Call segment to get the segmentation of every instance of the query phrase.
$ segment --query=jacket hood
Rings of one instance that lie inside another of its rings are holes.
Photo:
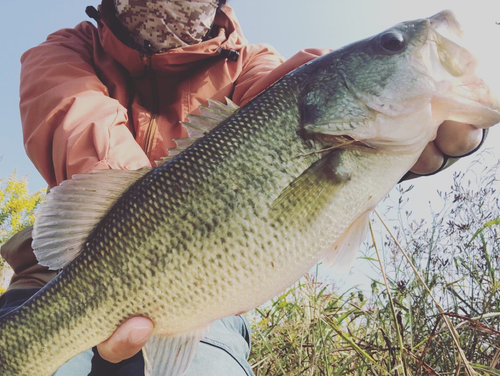
[[[207,59],[220,56],[220,50],[239,50],[248,43],[243,34],[233,10],[230,6],[226,5],[218,12],[214,21],[216,36],[206,41],[196,44],[172,49],[162,53],[147,55],[142,54],[125,44],[125,31],[114,14],[114,7],[113,0],[103,0],[99,7],[100,17],[98,21],[98,27],[100,42],[104,50],[127,69],[135,77],[143,76],[145,71],[150,70],[177,73],[187,70]]]

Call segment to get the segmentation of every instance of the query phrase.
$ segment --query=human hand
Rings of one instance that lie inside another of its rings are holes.
[[[446,121],[439,126],[436,138],[427,145],[420,157],[411,170],[412,173],[420,175],[427,175],[439,171],[445,162],[445,157],[459,157],[467,155],[476,150],[481,145],[483,138],[483,130],[474,127],[468,124],[460,123],[452,121]]]
[[[154,326],[152,321],[150,319],[143,317],[133,317],[124,323],[114,332],[112,336],[96,347],[101,357],[105,360],[112,363],[117,363],[133,356],[140,351],[152,335]]]

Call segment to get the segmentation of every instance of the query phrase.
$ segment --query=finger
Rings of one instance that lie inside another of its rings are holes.
[[[422,175],[430,174],[439,170],[444,162],[444,157],[442,153],[436,146],[434,142],[430,142],[425,148],[421,155],[413,167],[412,166],[411,172]]]
[[[141,350],[152,335],[154,326],[150,319],[143,317],[135,317],[128,320],[118,328],[110,338],[97,346],[98,351],[102,358],[112,363],[117,363],[131,357]]]
[[[481,141],[483,136],[483,131],[470,125],[453,121],[445,121],[438,129],[437,135],[435,141],[437,148],[441,150],[444,154],[455,157],[463,156],[477,148]]]

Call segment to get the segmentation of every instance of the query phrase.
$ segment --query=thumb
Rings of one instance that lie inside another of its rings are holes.
[[[154,327],[153,323],[150,319],[143,317],[135,317],[128,320],[119,327],[117,329],[110,338],[97,346],[97,349],[101,357],[111,363],[117,363],[133,356],[140,351],[152,335]]]

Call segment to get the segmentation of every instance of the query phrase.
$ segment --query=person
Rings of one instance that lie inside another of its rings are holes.
[[[232,9],[224,0],[140,0],[103,0],[98,9],[87,7],[87,13],[98,25],[86,21],[71,29],[64,29],[51,34],[44,43],[27,51],[22,58],[20,107],[26,152],[51,188],[76,174],[99,169],[136,169],[146,166],[152,166],[174,146],[173,139],[187,135],[180,122],[210,98],[222,101],[229,96],[237,105],[243,105],[289,71],[329,51],[321,49],[302,50],[286,61],[270,46],[263,44],[248,44]],[[154,324],[146,318],[136,317],[126,322],[106,341],[92,351],[81,354],[59,369],[55,375],[141,375],[144,366],[140,350],[152,334]],[[215,322],[210,333],[201,343],[188,375],[253,375],[247,360],[250,346],[250,331],[248,323],[242,315]],[[2,255],[16,271],[7,292],[0,298],[0,315],[18,306],[54,277],[55,273],[37,264],[31,246],[31,228],[26,228],[2,246]],[[475,151],[483,141],[483,133],[469,125],[446,122],[440,126],[436,139],[429,144],[407,178],[434,173],[446,166],[452,159]]]

